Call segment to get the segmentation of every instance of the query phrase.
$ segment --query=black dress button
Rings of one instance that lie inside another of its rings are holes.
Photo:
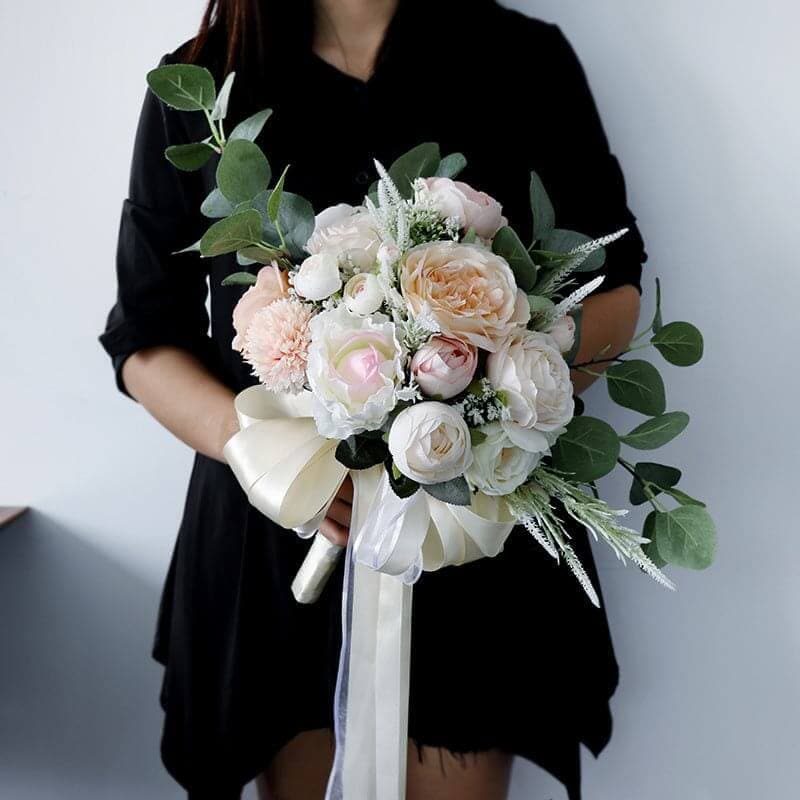
[[[368,185],[371,181],[371,177],[370,173],[365,170],[361,170],[356,176],[357,183],[364,186]]]

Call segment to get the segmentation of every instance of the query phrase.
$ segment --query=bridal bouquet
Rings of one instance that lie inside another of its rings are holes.
[[[660,310],[622,355],[603,353],[593,362],[576,364],[582,303],[604,280],[579,280],[604,265],[605,251],[625,230],[597,239],[556,227],[553,207],[537,174],[529,176],[534,242],[523,243],[493,197],[457,179],[467,163],[462,154],[441,155],[437,144],[421,144],[386,168],[376,161],[376,184],[358,207],[343,204],[315,213],[308,201],[286,190],[287,170],[273,183],[269,162],[255,141],[270,112],[255,114],[224,135],[224,122],[233,74],[217,93],[210,72],[195,66],[169,65],[148,74],[149,87],[170,107],[205,113],[211,134],[202,142],[168,148],[166,156],[178,169],[199,169],[216,155],[216,186],[201,207],[214,222],[193,249],[206,258],[235,253],[240,268],[223,282],[247,287],[235,308],[233,343],[260,382],[238,404],[244,435],[263,425],[264,435],[231,448],[229,460],[253,502],[286,527],[315,528],[348,471],[353,475],[357,495],[351,539],[354,561],[410,587],[422,571],[498,554],[515,524],[520,522],[554,560],[565,562],[595,605],[598,597],[573,549],[565,519],[571,518],[664,586],[673,586],[660,569],[666,564],[705,569],[713,558],[716,534],[704,504],[676,487],[682,474],[674,467],[622,457],[621,446],[648,452],[668,443],[688,426],[688,414],[667,410],[664,383],[655,365],[633,354],[651,345],[671,364],[688,367],[702,358],[702,334],[686,321],[664,324]],[[611,399],[645,418],[621,436],[602,419],[589,416],[573,393],[570,369],[604,376]],[[619,466],[631,474],[630,504],[652,506],[641,534],[624,524],[626,511],[612,509],[599,497],[597,481]],[[361,601],[351,593],[347,626]]]

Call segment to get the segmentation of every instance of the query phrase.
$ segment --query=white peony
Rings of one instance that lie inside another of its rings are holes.
[[[314,397],[314,417],[320,434],[328,438],[344,439],[356,433],[380,428],[397,402],[396,390],[404,381],[403,352],[396,334],[395,325],[380,313],[365,318],[353,314],[342,304],[315,316],[310,322],[311,342],[308,354],[307,378]]]
[[[389,432],[388,445],[396,467],[404,475],[421,484],[432,484],[446,482],[464,474],[472,462],[469,430],[464,420],[452,407],[440,402],[422,402],[407,408],[399,413],[393,422]]]
[[[384,300],[384,295],[376,275],[369,273],[358,273],[348,280],[343,292],[344,303],[351,312],[363,316],[377,312]]]
[[[547,333],[520,331],[509,336],[496,352],[489,355],[486,366],[487,376],[495,389],[504,392],[510,412],[510,419],[503,422],[504,428],[513,443],[531,452],[545,452],[554,439],[554,433],[561,430],[572,418],[574,411],[573,389],[568,367],[555,340]]]
[[[342,284],[337,257],[331,254],[324,252],[307,257],[293,277],[293,286],[298,295],[307,300],[316,301],[324,300],[341,288]]]
[[[362,207],[355,207],[341,204],[326,209],[317,216],[314,232],[306,245],[306,250],[312,254],[326,252],[335,255],[338,259],[347,261],[353,266],[362,270],[370,269],[376,262],[378,252],[382,241],[374,226],[374,222],[368,211]]]
[[[514,445],[510,440],[501,424],[494,422],[480,428],[480,432],[486,436],[485,440],[472,447],[473,462],[466,474],[467,479],[474,488],[488,495],[503,496],[511,493],[524,483],[541,459],[542,453],[532,453]]]

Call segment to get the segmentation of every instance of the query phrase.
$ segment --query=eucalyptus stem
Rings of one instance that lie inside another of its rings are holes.
[[[650,489],[651,485],[655,485],[641,478],[636,471],[635,466],[620,456],[617,460],[620,465],[633,476],[634,480],[638,482],[642,488],[647,500],[656,511],[665,512],[667,511],[666,507],[661,504],[656,498],[656,494]]]
[[[584,366],[576,366],[571,369],[587,374],[596,378],[600,378],[605,375],[602,373],[596,372],[591,370]]]
[[[610,363],[616,362],[620,363],[624,363],[624,360],[618,356],[604,359],[596,359],[589,361],[571,365],[570,369],[583,370],[588,366]]]
[[[218,132],[217,127],[211,117],[211,113],[208,109],[204,109],[204,113],[206,117],[213,138],[222,152],[226,143],[222,129],[222,124],[220,120],[220,128]]]

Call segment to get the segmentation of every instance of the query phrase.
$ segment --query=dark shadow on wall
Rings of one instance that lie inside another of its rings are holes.
[[[157,589],[132,576],[45,515],[30,512],[0,532],[0,797],[18,800],[91,800],[95,798],[170,800],[184,796],[163,771],[159,759],[161,712],[158,702],[161,668],[149,658],[158,598]]]

